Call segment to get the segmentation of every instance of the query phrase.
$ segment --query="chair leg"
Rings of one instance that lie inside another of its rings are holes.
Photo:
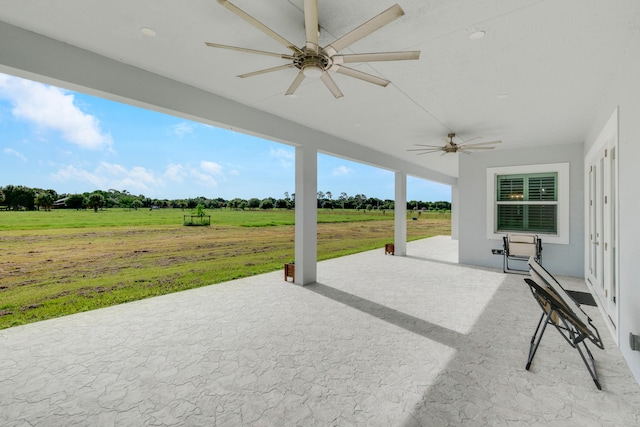
[[[575,347],[580,355],[596,386],[600,390],[602,390],[601,386],[599,382],[597,374],[595,365],[595,361],[592,354],[588,348],[584,340],[581,344],[583,345],[586,352],[589,357],[589,361],[585,356],[580,348],[580,344],[576,344]]]
[[[531,339],[529,353],[527,362],[526,366],[526,370],[529,370],[531,364],[539,345],[543,335],[549,322],[549,319],[553,311],[552,309],[547,313],[543,312],[538,323],[535,331]],[[544,324],[540,331],[540,326],[541,326],[544,320]],[[539,330],[540,334],[538,335]]]

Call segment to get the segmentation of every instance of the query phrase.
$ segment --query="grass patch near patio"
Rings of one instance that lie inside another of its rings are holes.
[[[294,217],[292,211],[212,211],[212,225],[208,227],[186,227],[182,225],[182,210],[110,211],[0,212],[0,251],[0,328],[8,327],[136,300],[282,269],[284,263],[294,261],[294,225],[285,223]],[[393,215],[389,213],[327,212],[319,211],[318,258],[322,260],[377,248],[383,251],[384,244],[393,241]],[[449,214],[423,215],[416,221],[407,221],[408,240],[451,233]]]

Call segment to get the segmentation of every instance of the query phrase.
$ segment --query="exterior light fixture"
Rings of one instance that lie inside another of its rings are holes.
[[[140,29],[140,32],[144,35],[148,37],[154,37],[156,36],[156,32],[152,29],[148,27],[144,27]]]

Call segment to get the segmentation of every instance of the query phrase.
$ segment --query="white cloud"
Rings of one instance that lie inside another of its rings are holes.
[[[224,179],[225,175],[223,170],[223,166],[215,162],[209,161],[201,161],[198,167],[193,167],[180,164],[169,164],[162,176],[166,181],[171,181],[181,183],[190,178],[189,182],[195,185],[210,188],[214,188],[218,187],[219,183],[217,178]],[[234,174],[232,170],[231,174]]]
[[[223,174],[222,170],[223,168],[221,165],[215,162],[207,161],[201,161],[200,166],[200,168],[204,171],[213,175],[217,175],[219,176]]]
[[[189,170],[190,176],[195,180],[196,184],[204,187],[213,188],[218,187],[218,180],[215,178],[225,179],[225,175],[223,170],[223,166],[218,163],[210,161],[203,161],[200,162],[200,169],[193,168]]]
[[[126,189],[132,193],[143,192],[148,192],[164,185],[163,181],[152,171],[138,166],[129,169],[121,165],[102,162],[92,171],[84,169],[78,168],[72,165],[68,165],[51,175],[52,179],[63,182],[75,181],[82,183],[90,183],[92,187],[91,190],[113,188]]]
[[[179,164],[169,164],[166,169],[164,175],[165,178],[171,181],[182,183],[184,178],[187,174],[185,167]]]
[[[99,176],[84,169],[79,169],[71,165],[67,165],[67,166],[59,170],[51,175],[52,179],[63,182],[71,181],[88,182],[96,189],[105,188],[116,188],[111,186],[107,187]]]
[[[110,147],[112,142],[110,136],[101,130],[99,120],[94,116],[83,112],[75,103],[74,95],[58,88],[10,76],[0,74],[0,96],[9,100],[13,105],[12,113],[15,117],[32,123],[43,129],[47,129],[60,132],[67,141],[87,149],[101,149]]]
[[[188,122],[182,122],[172,126],[172,130],[174,134],[175,134],[179,137],[182,137],[187,134],[192,133],[193,133],[194,129],[192,124]]]
[[[201,172],[196,170],[192,170],[191,175],[196,181],[198,185],[206,187],[215,188],[218,186],[218,182],[210,175]]]
[[[271,147],[269,152],[270,157],[279,160],[281,167],[285,168],[289,168],[293,166],[295,161],[295,152],[290,149],[281,148],[283,147],[275,148]]]
[[[27,160],[25,156],[20,152],[14,149],[10,148],[5,148],[3,151],[4,153],[8,155],[12,155],[26,162]]]
[[[354,171],[353,170],[343,165],[338,167],[337,167],[332,170],[332,176],[342,176],[350,174]]]
[[[239,176],[240,174],[240,172],[239,171],[234,169],[229,172],[229,175],[234,176]]]
[[[127,170],[124,166],[116,164],[112,164],[104,162],[101,162],[95,170],[99,175],[106,176],[118,177],[123,176],[127,174]]]

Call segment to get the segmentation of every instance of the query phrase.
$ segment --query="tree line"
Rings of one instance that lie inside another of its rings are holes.
[[[237,198],[226,200],[220,197],[216,198],[201,197],[182,199],[154,199],[141,195],[134,195],[125,190],[110,189],[106,191],[100,190],[79,194],[59,193],[51,189],[32,188],[20,185],[8,185],[0,188],[0,207],[9,210],[49,210],[53,208],[79,209],[92,209],[96,211],[100,209],[117,207],[131,209],[175,208],[188,209],[195,209],[199,204],[208,209],[235,209],[240,210],[251,209],[295,209],[295,193],[285,192],[282,198],[267,197],[262,199],[256,198],[245,199]],[[395,202],[389,199],[381,199],[360,194],[350,196],[343,192],[336,198],[330,191],[325,192],[317,191],[317,208],[333,209],[393,210]],[[407,202],[407,210],[434,210],[439,211],[452,209],[450,202],[444,201],[427,202],[413,200]]]

